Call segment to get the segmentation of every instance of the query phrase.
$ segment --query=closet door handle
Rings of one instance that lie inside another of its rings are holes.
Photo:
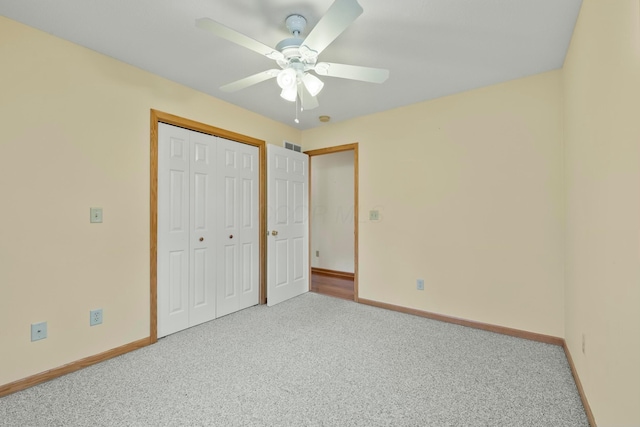
[[[272,235],[274,236],[277,236],[278,235],[278,231],[274,231],[276,230],[272,231]]]
[[[229,239],[232,239],[233,237],[233,235],[231,235],[230,234]]]
[[[204,241],[204,239],[205,238],[201,237],[199,239],[200,242]]]

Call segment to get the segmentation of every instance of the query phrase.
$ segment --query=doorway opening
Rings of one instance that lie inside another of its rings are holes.
[[[358,302],[358,143],[305,151],[309,156],[310,174],[309,208],[310,217],[309,224],[310,246],[310,290],[316,292],[351,300]]]

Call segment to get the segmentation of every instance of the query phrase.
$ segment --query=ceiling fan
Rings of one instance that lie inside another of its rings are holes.
[[[280,96],[290,102],[300,101],[303,109],[313,109],[319,106],[316,96],[322,89],[324,84],[312,71],[321,76],[336,77],[374,83],[382,83],[389,77],[389,70],[326,62],[318,62],[318,57],[326,47],[334,41],[363,11],[357,0],[336,0],[305,39],[301,38],[307,22],[303,15],[295,14],[286,17],[285,24],[292,36],[283,40],[277,44],[275,49],[208,18],[196,19],[196,27],[210,31],[220,37],[261,54],[276,61],[280,69],[272,69],[261,72],[222,86],[220,89],[227,92],[234,92],[275,77],[282,91]]]

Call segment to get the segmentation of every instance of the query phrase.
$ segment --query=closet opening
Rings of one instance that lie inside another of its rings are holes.
[[[257,196],[255,200],[257,235],[257,278],[258,294],[257,303],[262,304],[266,303],[266,145],[264,141],[240,134],[152,109],[151,114],[150,161],[150,337],[152,342],[156,342],[158,338],[158,238],[159,160],[159,123],[169,125],[227,140],[226,144],[240,143],[239,148],[243,146],[256,147],[245,151],[255,153],[255,166],[257,170],[255,189]],[[219,233],[218,240],[225,236],[230,242],[241,237],[236,233]],[[242,161],[251,162],[250,157],[244,156]],[[219,187],[224,188],[226,183],[220,183]],[[201,242],[196,235],[195,242]],[[222,165],[224,159],[219,159]],[[204,235],[199,237],[204,239]]]

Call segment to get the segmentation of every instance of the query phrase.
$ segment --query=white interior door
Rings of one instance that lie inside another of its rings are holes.
[[[218,191],[221,201],[218,208],[219,226],[218,278],[217,299],[217,312],[218,317],[255,305],[259,304],[259,234],[258,175],[258,148],[218,138]]]
[[[267,170],[268,216],[267,284],[267,304],[270,306],[307,292],[309,288],[308,225],[308,155],[272,145],[267,145],[268,166]]]
[[[157,282],[158,292],[157,306],[158,320],[158,337],[164,336],[189,327],[189,311],[188,307],[189,289],[189,242],[190,238],[189,225],[189,145],[190,135],[188,130],[159,123],[158,144],[158,187],[164,191],[158,191],[158,233],[157,250],[158,278]]]
[[[189,327],[208,321],[216,319],[216,239],[215,232],[217,219],[215,210],[216,192],[215,184],[216,174],[216,140],[213,136],[195,132],[190,132],[190,220],[189,319]]]
[[[158,291],[157,309],[158,317],[158,338],[216,318],[216,227],[217,221],[215,209],[216,197],[216,141],[215,137],[160,123],[158,137],[158,249],[157,253],[158,267],[157,281]]]

